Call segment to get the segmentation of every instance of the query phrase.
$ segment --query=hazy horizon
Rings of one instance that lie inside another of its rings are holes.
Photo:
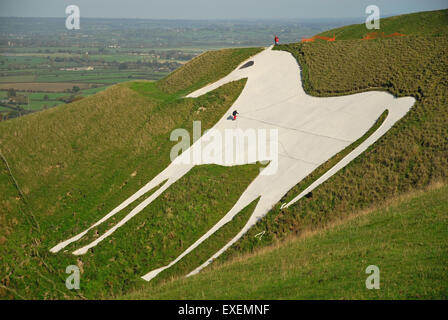
[[[282,20],[349,19],[365,18],[365,9],[368,5],[375,4],[380,8],[382,16],[388,16],[423,11],[446,9],[448,5],[446,0],[419,1],[415,0],[398,0],[394,1],[378,0],[374,2],[370,0],[343,0],[339,1],[323,0],[308,1],[294,0],[278,0],[274,1],[260,0],[248,0],[244,1],[236,0],[219,1],[193,0],[187,2],[183,0],[148,1],[140,0],[127,0],[124,6],[122,0],[34,0],[3,0],[0,4],[0,17],[35,18],[66,18],[65,9],[68,5],[75,5],[79,6],[82,18],[170,20]]]

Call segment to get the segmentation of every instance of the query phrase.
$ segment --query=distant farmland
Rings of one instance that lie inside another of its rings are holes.
[[[0,83],[0,90],[15,89],[13,90],[22,91],[45,92],[63,92],[68,90],[72,90],[75,85],[81,89],[89,89],[94,87],[94,85],[87,84],[83,83],[69,83],[65,82],[57,83],[33,82],[25,82],[21,83]]]

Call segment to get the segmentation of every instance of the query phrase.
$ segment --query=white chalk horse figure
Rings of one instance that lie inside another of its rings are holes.
[[[272,174],[259,174],[249,185],[228,213],[206,233],[169,264],[143,275],[143,279],[148,281],[180,260],[228,222],[244,208],[259,197],[259,200],[247,223],[235,237],[204,263],[191,272],[188,276],[198,273],[239,239],[260,219],[292,188],[319,166],[336,154],[364,135],[387,108],[388,116],[378,129],[360,145],[295,198],[282,207],[288,207],[325,181],[359,155],[375,142],[409,111],[415,101],[413,97],[395,98],[387,92],[366,92],[347,96],[319,98],[307,95],[303,90],[300,75],[300,69],[295,59],[290,53],[274,50],[270,47],[245,62],[224,78],[192,93],[188,97],[195,98],[213,90],[231,81],[247,78],[247,82],[242,92],[231,108],[217,123],[213,128],[223,133],[225,129],[277,129],[278,135],[278,156],[274,159],[274,151],[267,155],[257,155],[256,161],[272,160],[265,170],[275,167]],[[138,205],[124,218],[98,238],[87,245],[73,252],[76,255],[82,255],[102,241],[140,212],[169,187],[196,165],[205,164],[201,157],[192,157],[190,163],[183,163],[182,158],[188,154],[194,154],[198,147],[203,151],[211,139],[207,132],[164,170],[141,189],[83,232],[57,245],[50,250],[54,253],[83,237],[88,231],[104,222],[148,192],[165,181],[153,194]],[[236,121],[229,121],[227,117],[236,108],[240,114]],[[216,158],[215,164],[226,165],[236,165],[237,163],[225,163]],[[248,68],[239,68],[250,60],[254,62]],[[266,142],[270,147],[273,137],[268,136]],[[249,149],[255,146],[245,146],[245,152]],[[227,153],[224,146],[221,152]]]

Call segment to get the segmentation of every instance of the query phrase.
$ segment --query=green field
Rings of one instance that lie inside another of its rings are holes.
[[[248,255],[241,255],[228,262],[220,263],[190,278],[181,278],[159,285],[150,285],[146,288],[122,297],[124,299],[322,299],[448,299],[448,215],[447,186],[436,185],[427,191],[410,194],[392,201],[389,205],[371,212],[362,212],[321,230],[310,231],[297,238],[290,239],[286,242],[265,248]],[[367,290],[365,283],[368,276],[365,271],[369,265],[377,265],[380,271],[380,289]]]
[[[69,99],[74,93],[65,93],[43,92],[36,92],[16,91],[16,95],[24,95],[29,97],[29,103],[27,104],[20,105],[24,110],[38,111],[49,108],[66,103],[61,99]],[[80,90],[77,96],[81,96],[86,97],[97,93],[107,88],[107,86],[99,86],[101,87]],[[7,97],[7,91],[0,91],[0,99],[3,99]],[[11,109],[3,107],[5,111],[11,111]]]
[[[174,54],[172,50],[167,53],[151,50],[136,49],[130,48],[122,49],[100,49],[107,53],[101,53],[100,50],[67,48],[49,48],[45,49],[32,47],[27,49],[12,47],[0,50],[7,52],[0,55],[0,84],[11,84],[11,88],[17,83],[66,83],[75,85],[80,83],[93,84],[99,88],[86,89],[66,94],[64,96],[76,95],[85,97],[96,93],[111,85],[136,79],[157,80],[167,76],[170,72],[182,65],[185,61],[176,59],[190,58],[202,51],[200,49],[186,52],[180,51]],[[30,104],[9,105],[15,108],[20,108],[26,111],[38,111],[65,103],[66,102],[56,99],[50,99],[46,101],[36,98],[36,94],[42,94],[56,90],[39,91],[30,86],[27,88],[20,88],[28,92],[19,92],[29,97]],[[9,108],[2,108],[0,112],[0,120],[2,114],[12,119],[20,114]],[[84,70],[72,71],[63,69],[76,67],[80,68],[93,67],[95,70]]]

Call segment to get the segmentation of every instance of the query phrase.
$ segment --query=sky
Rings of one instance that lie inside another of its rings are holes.
[[[338,18],[351,18],[366,17],[365,8],[369,5],[377,5],[380,9],[380,14],[385,16],[405,13],[443,9],[448,8],[448,0],[313,0],[201,0],[0,0],[0,16],[7,17],[66,17],[65,8],[69,5],[77,5],[80,9],[80,17],[123,18],[177,19],[263,19]]]

